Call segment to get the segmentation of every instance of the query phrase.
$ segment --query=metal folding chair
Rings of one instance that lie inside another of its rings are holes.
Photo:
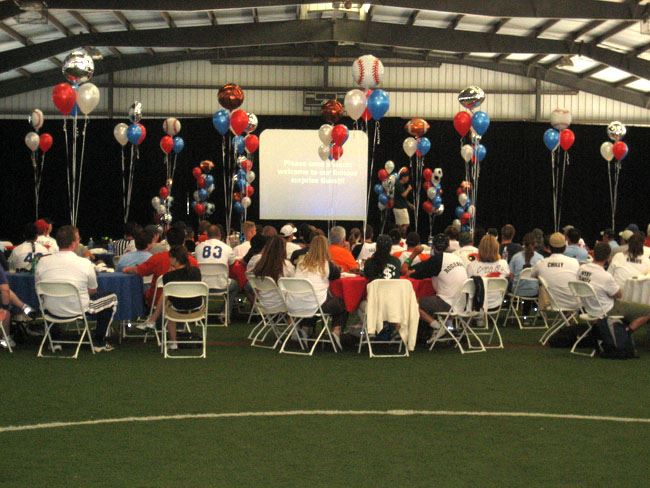
[[[47,357],[68,358],[77,359],[82,344],[88,344],[92,353],[94,354],[93,344],[89,326],[83,307],[79,290],[72,283],[53,281],[43,281],[36,284],[36,292],[44,324],[44,334],[37,353],[37,357]],[[69,317],[59,317],[53,316],[46,311],[44,304],[45,296],[51,300],[75,298],[78,307],[79,314]],[[68,324],[73,322],[80,335],[78,340],[73,340],[53,339],[51,335],[51,328],[57,324]],[[58,355],[48,355],[43,352],[46,342],[53,353],[56,345],[61,346],[67,344],[72,344],[76,345],[74,354],[70,356]],[[83,328],[79,329],[78,322],[83,322]]]
[[[545,279],[540,276],[539,279],[540,285],[547,292],[550,302],[550,306],[547,310],[540,307],[540,313],[547,328],[540,338],[540,343],[545,346],[551,337],[555,335],[560,330],[565,327],[570,327],[572,322],[577,325],[577,317],[579,310],[579,304],[576,300],[576,308],[564,308],[560,307],[553,293]],[[555,313],[550,325],[547,315],[549,311]]]
[[[506,325],[512,316],[516,321],[521,330],[543,329],[547,328],[546,324],[539,326],[534,325],[537,321],[540,315],[538,296],[523,296],[519,294],[522,282],[530,282],[539,283],[537,279],[531,277],[532,268],[527,268],[522,270],[512,292],[507,295],[509,299],[509,308],[505,320]],[[520,309],[527,303],[535,306],[536,310],[532,320],[532,326],[525,325]]]
[[[227,327],[229,324],[229,304],[230,298],[229,289],[229,266],[223,263],[199,263],[202,279],[209,287],[209,298],[222,298],[224,305],[224,311],[221,313],[208,313],[208,316],[223,317],[223,323],[207,324],[210,326],[220,326]]]
[[[248,280],[252,287],[255,295],[255,301],[260,320],[258,324],[254,327],[249,335],[252,347],[260,347],[264,348],[275,349],[282,340],[290,328],[287,318],[287,308],[281,290],[272,278],[268,277],[257,277],[251,273],[247,275]],[[275,339],[273,345],[265,345],[266,337],[272,333],[271,339]]]
[[[209,288],[207,284],[202,282],[171,282],[164,285],[163,290],[162,304],[163,308],[162,345],[162,349],[164,358],[206,358],[208,311]],[[187,325],[192,324],[198,326],[201,332],[201,340],[176,340],[177,344],[201,344],[201,355],[193,355],[169,354],[167,346],[167,325],[168,321],[173,321],[177,324],[182,323]],[[177,310],[173,307],[170,298],[196,298],[198,297],[202,298],[202,303],[200,307],[195,310],[189,312]]]
[[[289,330],[286,335],[279,352],[283,353],[308,356],[312,356],[319,343],[330,343],[335,353],[338,350],[333,338],[329,325],[331,317],[323,312],[311,282],[306,279],[298,278],[283,278],[278,279],[278,285],[284,297],[287,308],[287,314],[291,323]],[[297,328],[304,319],[317,318],[323,324],[320,332],[316,338],[305,338],[300,336]],[[313,343],[309,351],[295,351],[287,350],[286,346],[291,337],[296,337],[301,349],[304,347],[303,343]],[[299,307],[295,305],[292,299],[298,299],[300,303]],[[327,337],[323,338],[326,333]]]
[[[121,344],[122,340],[126,338],[143,338],[143,342],[146,343],[149,335],[153,334],[149,331],[142,332],[138,331],[137,333],[130,332],[135,328],[134,326],[140,323],[150,321],[153,315],[157,301],[162,295],[162,291],[163,285],[162,276],[159,276],[156,283],[156,289],[152,298],[152,302],[150,307],[148,316],[144,320],[140,319],[134,323],[130,321],[121,320],[120,326],[119,343]],[[159,332],[157,329],[153,329],[153,333],[155,337],[157,345],[160,346],[161,342]],[[149,283],[151,283],[151,277],[149,277]]]
[[[483,278],[485,285],[485,296],[482,313],[484,321],[484,332],[475,332],[479,335],[489,335],[488,341],[483,343],[486,349],[503,349],[503,341],[498,327],[498,323],[509,281],[505,278],[489,278]],[[488,308],[490,295],[499,295],[499,307],[492,309]],[[495,335],[498,340],[498,345],[491,345]]]

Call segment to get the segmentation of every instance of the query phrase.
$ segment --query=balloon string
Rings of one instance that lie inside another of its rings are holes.
[[[126,194],[125,171],[125,165],[124,146],[121,146],[121,168],[122,194],[123,208],[124,216],[123,218],[125,223],[127,222],[126,209]]]
[[[89,121],[87,114],[85,117],[82,135],[82,143],[80,159],[79,164],[79,175],[77,193],[76,197],[75,214],[75,226],[76,224],[76,219],[78,216],[79,204],[81,189],[81,185],[83,168],[84,160],[85,148],[86,132]]]
[[[373,133],[373,138],[371,146],[370,170],[368,177],[368,189],[367,196],[366,211],[365,213],[366,217],[364,221],[364,237],[366,230],[367,226],[367,222],[369,214],[369,203],[371,191],[373,174],[374,174],[374,165],[376,144],[376,139]]]
[[[375,136],[377,141],[376,144],[379,145],[381,144],[380,137],[380,125],[379,121],[376,121],[375,124]]]
[[[125,224],[128,220],[132,196],[133,179],[135,162],[134,157],[134,148],[132,145],[131,150],[131,155],[129,168],[128,181],[127,198],[126,213],[126,217]],[[136,157],[138,154],[136,151]]]
[[[222,138],[222,147],[221,145],[222,153],[222,157],[223,179],[224,201],[224,208],[228,208],[228,202],[227,179],[227,171],[225,166],[226,152],[226,139],[225,134]],[[226,217],[226,223],[227,221],[227,215]]]
[[[562,207],[564,184],[565,182],[566,168],[570,163],[569,152],[565,151],[563,160],[563,164],[561,170],[561,182],[559,186],[559,193],[557,206],[558,208],[558,218],[557,227],[559,230],[561,223],[561,219]]]
[[[78,114],[75,114],[73,118],[73,127],[72,150],[72,185],[71,200],[72,204],[71,213],[72,216],[71,221],[72,226],[76,226],[77,216],[75,211],[76,205],[76,195],[77,181],[76,177],[77,171],[77,146],[78,130],[77,126],[78,118]]]
[[[66,158],[66,170],[67,186],[68,190],[67,194],[68,198],[68,202],[70,210],[70,219],[72,223],[72,213],[71,190],[71,178],[70,167],[69,144],[67,126],[68,117],[64,115],[63,122],[63,129],[65,142]]]
[[[621,162],[617,161],[615,164],[615,172],[614,193],[612,215],[612,228],[615,229],[615,221],[617,205],[618,197],[618,189],[619,179],[621,167]]]

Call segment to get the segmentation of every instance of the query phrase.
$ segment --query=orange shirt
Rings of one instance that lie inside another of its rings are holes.
[[[342,272],[347,272],[354,269],[358,269],[358,264],[352,255],[351,252],[341,246],[331,244],[329,247],[329,251],[331,259],[333,263],[340,267]]]

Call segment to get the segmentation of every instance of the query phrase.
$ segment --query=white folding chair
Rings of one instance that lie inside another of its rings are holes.
[[[137,333],[132,333],[133,329],[137,330],[136,325],[145,322],[150,321],[155,309],[158,300],[162,295],[162,291],[163,285],[162,276],[159,276],[156,283],[156,289],[154,293],[148,315],[144,320],[140,319],[135,322],[124,320],[121,321],[120,326],[119,343],[121,344],[122,340],[126,338],[143,338],[143,342],[146,343],[149,336],[152,332],[148,330],[143,332],[138,331]],[[161,346],[161,342],[159,332],[157,329],[153,329],[153,333],[156,339],[157,346]],[[152,280],[151,276],[147,278],[150,284]]]
[[[434,332],[429,350],[433,349],[437,342],[443,342],[454,341],[461,354],[479,352],[485,352],[486,349],[480,337],[476,334],[471,326],[471,322],[475,320],[481,315],[481,311],[473,311],[472,306],[473,298],[475,294],[475,285],[472,279],[467,279],[464,283],[455,302],[452,306],[449,311],[435,314],[441,326]],[[451,330],[446,327],[449,320],[453,320],[455,330]],[[468,344],[463,348],[463,339]]]
[[[227,327],[229,324],[229,304],[230,298],[229,289],[229,266],[223,263],[199,263],[202,279],[209,287],[209,298],[221,298],[224,303],[224,311],[221,313],[208,313],[208,316],[223,316],[223,323],[207,324],[210,326],[222,326]]]
[[[49,357],[68,358],[77,359],[82,344],[88,344],[92,353],[94,354],[93,344],[89,326],[83,306],[79,290],[73,284],[65,282],[49,281],[44,281],[36,284],[36,292],[44,324],[44,334],[36,357]],[[47,297],[50,301],[60,299],[74,299],[78,305],[78,314],[70,317],[61,317],[53,316],[48,313],[44,305],[44,298]],[[51,336],[51,328],[56,324],[68,324],[73,322],[80,335],[78,340],[53,339]],[[76,345],[74,354],[70,356],[58,355],[48,355],[43,352],[46,342],[51,352],[54,352],[56,346],[61,346],[65,344],[72,344]],[[81,330],[78,325],[80,321],[84,324]]]
[[[584,353],[576,351],[579,344],[591,331],[596,321],[607,318],[617,320],[622,320],[624,316],[612,316],[608,317],[599,300],[593,287],[588,283],[580,281],[573,281],[568,284],[570,289],[573,294],[581,303],[579,318],[588,323],[588,327],[586,331],[579,336],[573,346],[570,352],[577,355],[581,355],[591,357],[595,356],[596,350],[594,349],[589,353]]]
[[[362,329],[359,339],[358,350],[360,354],[363,344],[368,345],[369,358],[380,357],[409,357],[408,347],[398,333],[394,338],[386,340],[375,339],[377,334],[369,334],[367,326],[367,314],[363,316]],[[409,292],[413,294],[412,299],[416,301],[415,293],[411,284],[408,280],[386,279],[376,279],[367,285],[368,295],[368,303],[366,308],[375,307],[374,300],[390,300],[397,294],[401,295],[405,292]],[[374,352],[372,346],[373,344],[398,345],[398,354],[378,354]],[[407,325],[408,318],[403,316],[400,320],[400,325]],[[402,354],[402,347],[405,349]]]
[[[205,358],[206,354],[208,311],[209,289],[208,285],[203,282],[171,282],[164,285],[163,290],[162,302],[163,310],[162,315],[163,319],[162,332],[162,347],[164,358]],[[168,321],[172,321],[177,324],[181,323],[189,325],[190,323],[196,325],[201,331],[201,340],[176,340],[177,345],[186,344],[201,344],[201,355],[193,355],[169,354],[167,346],[167,325]],[[202,300],[201,306],[194,310],[188,312],[176,310],[172,305],[170,298],[198,298],[199,296]]]
[[[290,320],[291,324],[280,349],[280,353],[312,356],[319,343],[330,343],[335,353],[337,351],[337,347],[333,339],[329,324],[331,316],[323,312],[311,282],[301,278],[283,278],[278,279],[278,285],[284,297],[287,308],[287,314]],[[300,335],[297,328],[304,319],[308,319],[313,317],[321,321],[322,325],[321,331],[316,338],[305,338]],[[296,337],[302,350],[303,342],[307,343],[312,342],[313,344],[309,351],[294,351],[285,349],[290,337]],[[293,299],[298,300],[300,306],[295,305]],[[323,338],[326,332],[327,337]]]
[[[539,283],[537,279],[531,277],[532,272],[532,268],[527,268],[522,270],[511,293],[508,293],[509,303],[508,311],[505,320],[506,325],[512,316],[516,321],[521,330],[540,329],[546,328],[546,325],[538,326],[535,325],[539,317],[540,312],[539,307],[538,296],[526,296],[520,295],[520,288],[523,282],[535,283]],[[521,314],[520,310],[528,303],[535,307],[535,313],[532,319],[532,325],[525,325],[524,321],[526,317]]]
[[[553,335],[563,328],[571,326],[571,322],[577,324],[576,318],[579,311],[579,304],[577,300],[575,308],[560,307],[557,300],[554,295],[553,291],[549,288],[548,284],[542,276],[538,277],[540,285],[548,295],[550,302],[550,307],[546,309],[540,308],[540,313],[548,329],[540,336],[540,343],[545,346]],[[549,325],[547,314],[549,311],[554,313],[554,317]]]
[[[503,349],[503,341],[498,327],[498,323],[509,281],[505,278],[488,277],[483,279],[485,286],[485,295],[482,312],[484,323],[484,331],[476,332],[479,335],[489,335],[488,341],[483,343],[486,349]],[[496,300],[496,294],[499,298],[499,307],[492,309],[488,308],[490,299]],[[492,346],[492,342],[495,336],[498,338],[498,344]]]
[[[0,320],[0,332],[2,333],[2,337],[4,341],[7,346],[7,349],[9,353],[13,353],[13,352],[9,339],[9,337],[6,331],[5,326],[5,322],[4,320]],[[9,326],[9,324],[6,325]]]
[[[290,326],[287,320],[287,308],[281,290],[271,277],[257,277],[252,274],[248,274],[247,276],[255,295],[255,301],[260,320],[258,324],[254,327],[249,335],[252,347],[260,347],[264,348],[275,349],[289,330]],[[266,338],[272,332],[271,339],[275,339],[273,345],[269,345],[265,344]]]

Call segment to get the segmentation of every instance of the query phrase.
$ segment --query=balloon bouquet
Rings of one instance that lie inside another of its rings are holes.
[[[423,135],[431,128],[426,120],[419,118],[412,118],[405,126],[405,130],[409,133],[411,137],[407,137],[404,141],[402,146],[404,151],[409,158],[409,166],[415,188],[413,193],[414,201],[414,206],[415,228],[417,232],[420,203],[420,198],[423,185],[423,180],[430,183],[431,177],[427,178],[419,178],[426,171],[428,175],[432,171],[424,169],[424,156],[431,150],[431,141]],[[413,156],[416,155],[415,166],[415,171],[413,168]],[[425,209],[428,214],[429,212]]]
[[[395,184],[399,175],[394,171],[395,167],[394,162],[389,160],[385,163],[384,168],[379,170],[377,175],[378,177],[379,183],[375,184],[373,189],[378,198],[378,207],[381,213],[381,220],[382,224],[381,229],[381,233],[383,233],[387,218],[387,214],[386,209],[393,209],[394,199],[393,201]]]
[[[226,139],[229,132],[238,137],[243,137],[244,149],[250,148],[256,151],[259,145],[259,139],[251,133],[257,128],[258,120],[255,114],[239,109],[244,100],[244,93],[240,86],[229,82],[218,90],[218,102],[223,108],[213,114],[213,125],[222,138],[222,163],[224,168],[223,179],[224,199],[227,210],[226,219],[226,233],[230,234],[232,213],[233,207],[240,217],[240,221],[244,217],[245,209],[242,203],[234,199],[236,185],[244,185],[245,191],[248,184],[254,180],[255,174],[250,169],[242,171],[241,163],[247,158],[239,157],[237,151],[241,150],[241,139],[233,139],[232,144],[228,145]],[[226,159],[226,150],[229,146],[232,150]],[[243,183],[237,183],[243,179]],[[227,187],[230,181],[230,188]]]
[[[129,108],[128,115],[131,124],[119,123],[115,126],[113,134],[116,140],[121,146],[122,191],[124,218],[125,224],[129,218],[135,162],[139,157],[139,147],[146,137],[146,130],[145,126],[141,124],[142,112],[142,103],[138,101],[134,101]],[[125,166],[125,146],[131,142],[129,166]]]
[[[609,182],[612,229],[615,229],[615,221],[618,193],[618,186],[622,160],[628,155],[628,147],[626,143],[621,140],[625,137],[627,131],[625,125],[618,121],[613,121],[608,124],[607,129],[607,134],[610,140],[615,142],[603,142],[600,147],[600,152],[602,156],[608,163],[608,176]]]
[[[237,136],[232,139],[236,144],[235,152],[237,159],[238,169],[232,180],[233,186],[232,201],[234,210],[241,217],[240,224],[247,219],[247,212],[252,202],[251,198],[255,192],[255,188],[251,185],[257,175],[252,171],[253,165],[252,159],[259,146],[259,139],[255,134],[250,134],[245,137],[241,136]]]
[[[547,129],[543,136],[544,143],[551,153],[551,158],[553,198],[554,228],[556,232],[559,230],[561,221],[562,201],[566,171],[566,168],[569,164],[570,160],[568,151],[575,142],[575,135],[572,130],[568,128],[570,126],[572,119],[570,111],[561,108],[557,108],[551,112],[551,122],[552,128]],[[558,159],[560,148],[565,152],[561,164]]]
[[[68,83],[63,82],[54,86],[52,92],[52,99],[55,106],[64,117],[63,122],[63,128],[66,146],[66,153],[68,160],[67,175],[68,197],[71,223],[76,226],[78,213],[80,191],[82,178],[86,133],[88,122],[88,115],[98,106],[100,99],[100,90],[91,82],[94,72],[94,62],[91,56],[84,50],[79,49],[72,52],[66,56],[62,66],[62,72]],[[78,155],[77,140],[79,136],[77,125],[79,111],[84,115],[84,123],[81,135],[82,140],[79,159]],[[72,132],[72,140],[71,149],[69,144],[67,123],[69,114],[72,114],[71,126]]]
[[[470,199],[472,184],[470,181],[464,180],[457,190],[458,201],[459,205],[455,208],[455,218],[452,224],[462,232],[471,232],[470,224],[471,220],[475,213],[475,208]]]
[[[428,199],[422,203],[422,207],[429,217],[429,236],[433,236],[433,226],[436,216],[442,215],[444,211],[444,205],[442,199],[443,191],[441,185],[441,181],[443,174],[442,168],[436,168],[432,171],[430,168],[425,168],[422,173],[423,181],[424,179],[423,187]]]
[[[461,148],[460,153],[465,163],[465,182],[471,183],[466,192],[469,204],[474,206],[474,211],[468,220],[469,231],[474,232],[476,217],[476,204],[481,163],[487,155],[487,151],[481,140],[488,129],[490,122],[488,114],[482,111],[476,111],[485,99],[485,92],[478,86],[471,86],[461,91],[458,97],[459,103],[469,111],[460,111],[454,117],[453,124],[455,129],[461,137]],[[470,133],[470,144],[464,144],[464,137]]]
[[[45,155],[49,150],[53,143],[53,137],[48,133],[38,134],[44,123],[44,117],[43,112],[39,109],[33,109],[29,117],[29,121],[33,128],[37,132],[29,132],[25,137],[25,143],[31,153],[31,160],[34,173],[35,187],[34,185],[35,197],[35,209],[36,219],[38,219],[39,211],[39,205],[40,187],[42,179],[42,175],[45,159]],[[40,163],[38,160],[38,152],[40,148],[41,154]]]
[[[207,202],[209,196],[214,190],[214,177],[209,173],[214,167],[214,163],[208,160],[204,160],[192,170],[193,177],[195,178],[197,185],[197,189],[193,194],[192,208],[198,217],[209,216],[215,211],[215,206],[212,202]]]
[[[157,211],[161,222],[168,224],[172,222],[171,207],[173,200],[171,195],[178,154],[184,149],[185,145],[184,141],[181,137],[177,135],[181,129],[181,123],[175,117],[167,117],[163,123],[163,130],[166,134],[160,140],[160,147],[164,154],[163,164],[165,165],[166,173],[165,186],[160,188],[159,195],[161,202]],[[172,151],[174,155],[172,160],[171,156]]]

